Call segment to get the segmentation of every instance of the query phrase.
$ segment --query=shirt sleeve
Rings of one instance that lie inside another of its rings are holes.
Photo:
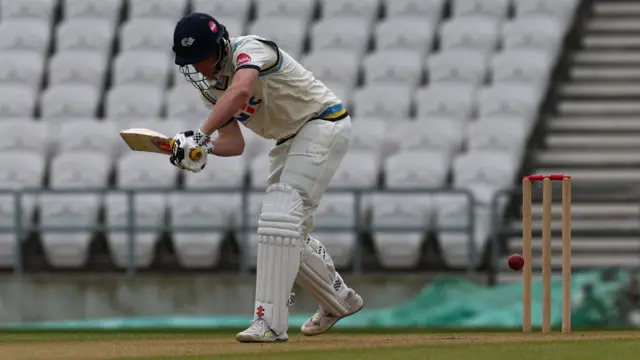
[[[279,60],[279,55],[277,50],[272,46],[265,42],[255,39],[244,39],[235,44],[234,43],[233,60],[233,64],[235,71],[244,68],[252,68],[261,71],[271,68],[277,64]]]

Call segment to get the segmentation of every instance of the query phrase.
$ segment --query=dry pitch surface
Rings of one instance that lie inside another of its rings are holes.
[[[347,360],[369,359],[404,360],[430,359],[465,360],[472,359],[489,360],[514,358],[520,360],[578,360],[638,359],[640,352],[640,332],[576,332],[566,335],[556,333],[550,335],[514,333],[464,334],[418,334],[362,335],[336,333],[310,338],[294,335],[288,343],[272,344],[240,344],[235,342],[232,334],[138,334],[132,333],[116,334],[112,333],[66,334],[0,334],[0,357],[4,360],[185,360],[253,359],[268,360],[274,359]]]

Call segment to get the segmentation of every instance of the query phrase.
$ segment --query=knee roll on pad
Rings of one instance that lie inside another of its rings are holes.
[[[299,269],[301,257],[302,229],[304,218],[304,201],[300,193],[290,185],[278,183],[270,186],[264,199],[258,227],[258,245],[256,295],[256,310],[253,318],[265,318],[276,333],[282,333],[288,329],[288,305],[292,288]]]

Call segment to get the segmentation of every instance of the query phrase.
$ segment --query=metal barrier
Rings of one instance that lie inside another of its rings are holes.
[[[14,200],[14,226],[0,227],[0,233],[15,232],[17,241],[15,255],[14,272],[21,275],[24,271],[23,255],[21,243],[25,237],[25,232],[83,232],[126,231],[128,235],[128,262],[126,270],[128,275],[134,275],[136,271],[135,234],[140,231],[178,231],[182,232],[227,231],[231,230],[241,235],[239,240],[240,256],[240,272],[245,273],[249,272],[248,245],[248,234],[258,226],[250,226],[249,194],[267,190],[264,189],[225,188],[190,189],[160,188],[136,189],[42,189],[0,190],[0,196],[12,196]],[[135,218],[135,206],[134,196],[142,194],[173,194],[177,193],[194,194],[211,194],[240,192],[242,199],[240,222],[231,226],[208,226],[196,227],[192,226],[178,227],[169,225],[154,227],[137,226]],[[91,194],[101,196],[109,194],[124,194],[127,199],[127,226],[109,226],[105,224],[98,224],[87,227],[71,226],[44,226],[26,222],[23,218],[23,198],[27,195],[37,196],[45,194]],[[468,217],[467,226],[457,227],[429,227],[430,230],[453,232],[464,232],[468,233],[469,271],[473,270],[478,251],[473,240],[475,223],[473,210],[475,206],[475,199],[468,190],[459,190],[420,188],[414,188],[387,190],[347,188],[329,189],[326,193],[350,193],[354,195],[355,223],[351,226],[314,227],[314,231],[334,232],[351,231],[361,234],[365,231],[382,231],[405,232],[424,231],[425,227],[393,227],[367,226],[361,222],[361,214],[363,214],[362,199],[375,193],[392,194],[463,194],[468,200]],[[363,269],[363,247],[358,235],[351,269],[355,273],[361,273]]]

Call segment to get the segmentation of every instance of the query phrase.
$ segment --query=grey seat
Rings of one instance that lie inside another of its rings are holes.
[[[199,173],[184,172],[184,184],[185,188],[192,189],[218,187],[232,187],[241,188],[244,183],[246,172],[246,168],[243,158],[238,156],[234,157],[225,157],[209,156],[207,162],[207,166]],[[224,168],[224,172],[219,170]]]
[[[576,12],[576,8],[579,1],[575,0],[560,0],[556,1],[550,0],[533,0],[529,1],[525,0],[514,0],[514,6],[516,17],[543,16],[550,17],[554,17],[562,21],[563,25],[563,30],[567,29],[571,22]]]
[[[534,84],[543,88],[547,85],[551,73],[552,63],[548,53],[543,50],[533,50],[506,50],[495,55],[492,60],[491,66],[492,78],[494,83]]]
[[[315,0],[301,0],[293,2],[286,0],[254,0],[257,18],[270,17],[288,17],[302,20],[304,22],[309,22],[315,9],[316,4]]]
[[[558,53],[564,37],[562,35],[562,22],[556,18],[540,16],[534,17],[519,17],[504,23],[501,30],[502,41],[504,49],[538,49],[548,51],[553,57]]]
[[[90,119],[79,119],[62,122],[58,125],[56,130],[56,150],[59,152],[90,152],[108,154],[112,154],[116,148],[116,142],[123,142],[117,134],[120,129],[113,122],[101,121]]]
[[[484,17],[457,17],[446,21],[440,26],[440,39],[441,49],[445,49],[462,48],[479,50],[488,53],[494,51],[498,43],[499,33],[498,20]]]
[[[185,12],[189,4],[189,0],[127,0],[129,5],[129,18],[165,18],[176,21],[180,19]]]
[[[164,102],[163,88],[152,85],[123,85],[112,87],[107,94],[105,110],[107,118],[127,117],[156,116],[160,116]]]
[[[2,1],[2,8],[1,17],[2,21],[17,19],[37,20],[42,22],[49,27],[54,19],[56,6],[58,2],[57,0],[30,0],[10,1]]]
[[[105,82],[108,63],[108,59],[97,51],[82,51],[76,50],[74,51],[61,51],[54,54],[49,61],[47,74],[49,86],[68,84],[84,84],[93,86],[97,88],[102,88]]]
[[[435,24],[428,19],[416,17],[391,17],[378,23],[375,28],[375,33],[376,49],[381,50],[393,50],[397,49],[402,50],[414,51],[423,56],[427,55],[430,53],[435,37]]]
[[[177,168],[164,166],[168,160],[164,157],[154,153],[136,152],[132,151],[119,158],[116,167],[116,183],[118,187],[126,189],[154,188],[165,189],[170,189],[175,187],[177,178]]]
[[[441,150],[424,150],[408,150],[397,153],[387,158],[384,165],[386,187],[395,189],[402,188],[438,188],[446,186],[446,183],[450,167],[450,154]]]
[[[428,58],[427,63],[430,84],[441,83],[457,83],[468,84],[478,86],[484,83],[487,77],[488,62],[488,57],[486,53],[482,51],[471,49],[447,49],[435,54]]]
[[[337,268],[345,268],[351,264],[357,239],[355,232],[351,230],[355,225],[357,214],[355,210],[355,198],[352,194],[338,193],[326,193],[314,214],[314,220],[315,230],[312,235],[320,240],[330,254]],[[331,228],[335,228],[339,227],[345,230],[333,231],[322,230]]]
[[[520,163],[520,158],[515,154],[499,149],[501,150],[472,150],[466,153],[460,155],[453,161],[453,166],[454,188],[469,189],[475,197],[477,204],[490,205],[496,192],[502,189],[508,188],[512,184]]]
[[[109,154],[96,152],[87,152],[83,153],[77,152],[65,152],[54,157],[51,162],[50,187],[58,189],[72,188],[105,188],[108,184],[112,161]]]
[[[19,51],[32,51],[44,55],[48,50],[50,46],[50,28],[47,23],[36,19],[5,19],[0,24],[0,51],[16,50]]]
[[[169,56],[172,45],[173,31],[175,25],[175,21],[170,19],[142,18],[135,18],[126,22],[119,28],[118,37],[120,47],[120,51],[140,50],[165,51]]]
[[[350,151],[366,151],[381,157],[385,149],[385,138],[388,131],[392,126],[382,119],[353,119],[352,125],[351,140],[349,146]]]
[[[5,152],[18,150],[31,152],[46,155],[51,146],[51,140],[50,127],[45,123],[26,120],[25,122],[20,119],[0,121],[0,133],[8,135],[0,145],[0,151]]]
[[[13,117],[20,118],[27,118],[33,116],[35,111],[37,96],[35,89],[25,85],[20,86],[14,85],[0,85],[0,118],[9,118]]]
[[[455,119],[462,122],[465,122],[470,119],[475,110],[477,102],[477,96],[475,86],[467,84],[435,84],[430,86],[419,89],[416,93],[417,113],[418,117],[445,117]]]
[[[452,10],[453,16],[459,17],[470,16],[483,16],[501,20],[507,17],[511,3],[511,0],[453,0],[452,5]]]
[[[62,22],[56,29],[55,38],[57,51],[91,51],[101,53],[105,58],[110,54],[115,34],[115,28],[112,20],[107,18],[103,19],[85,18],[72,18]]]
[[[352,18],[337,18],[333,19],[323,19],[313,24],[311,31],[311,42],[312,50],[329,50],[327,49],[355,51],[360,56],[364,54],[368,48],[371,32],[371,25],[366,19]]]
[[[97,112],[100,101],[100,90],[93,86],[85,84],[60,84],[47,88],[43,93],[41,99],[41,114],[43,119],[80,118],[93,117]]]
[[[380,50],[368,56],[364,59],[365,81],[369,85],[373,84],[404,85],[416,87],[422,82],[423,76],[422,55],[414,51],[408,50]]]
[[[513,117],[493,117],[489,118],[481,118],[469,124],[467,129],[468,149],[473,150],[501,150],[514,154],[515,156],[522,155],[529,135],[530,120],[525,118]]]
[[[309,71],[313,72],[314,76],[325,84],[334,83],[343,84],[353,89],[357,82],[360,70],[361,57],[354,51],[330,50],[316,50],[309,53],[302,58],[301,62]],[[333,60],[339,57],[341,59],[340,66],[336,66]]]
[[[191,121],[200,122],[207,118],[211,112],[206,106],[200,96],[199,91],[189,84],[182,84],[173,87],[167,94],[166,100],[167,112],[167,116],[170,118],[182,119],[186,121]]]
[[[355,91],[353,99],[353,104],[355,108],[355,114],[360,117],[376,117],[389,119],[409,117],[411,111],[412,101],[411,93],[413,92],[411,86],[397,85],[388,85],[374,84],[376,85],[366,86]]]
[[[307,32],[307,22],[301,19],[297,18],[267,16],[259,18],[250,26],[249,33],[260,36],[266,39],[274,42],[283,50],[296,59],[302,52]]]
[[[447,154],[453,154],[459,151],[462,147],[465,127],[464,123],[455,119],[446,117],[429,117],[425,118],[419,118],[414,121],[399,122],[389,127],[389,131],[388,135],[396,145],[395,148],[402,150],[416,151],[423,150],[434,150],[441,151]]]
[[[445,4],[445,0],[383,0],[387,15],[390,18],[402,18],[417,17],[430,20],[435,22],[441,20],[443,13]]]
[[[124,2],[123,0],[62,0],[63,15],[64,19],[82,18],[93,19],[107,19],[114,25],[119,18]]]
[[[207,0],[192,0],[193,11],[198,12],[202,12],[215,15],[217,19],[219,18],[222,24],[226,26],[229,19],[236,19],[245,22],[249,17],[249,12],[251,8],[252,0],[241,0],[219,1],[214,2]]]
[[[44,57],[41,53],[30,51],[7,51],[2,53],[0,60],[0,84],[7,85],[16,85],[21,86],[26,85],[36,90],[41,86],[43,71],[44,73]]]
[[[365,151],[350,151],[345,156],[340,166],[334,175],[329,186],[333,188],[349,187],[350,188],[372,188],[377,184],[379,172],[379,161],[375,155]]]
[[[144,85],[152,85],[160,87],[166,86],[170,69],[172,70],[169,56],[167,56],[166,51],[137,51],[132,50],[119,53],[114,59],[112,73],[112,84],[117,85],[135,84]]]
[[[537,111],[543,92],[538,86],[532,85],[495,84],[480,90],[478,100],[479,103],[478,112],[481,117],[511,116],[526,117],[532,117]]]
[[[323,18],[338,18],[342,17],[353,18],[363,18],[371,22],[373,22],[377,18],[380,8],[381,0],[320,0],[319,3]]]

